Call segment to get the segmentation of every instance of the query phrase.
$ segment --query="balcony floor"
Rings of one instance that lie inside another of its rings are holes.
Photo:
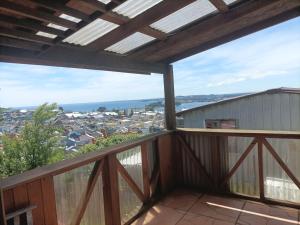
[[[207,194],[201,194],[186,190],[176,190],[144,214],[133,223],[135,225],[231,225],[235,224],[242,225],[283,225],[300,224],[299,220],[300,212],[299,210],[295,209],[265,204],[251,201],[233,198],[215,196]]]

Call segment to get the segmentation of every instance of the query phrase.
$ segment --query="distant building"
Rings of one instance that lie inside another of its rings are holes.
[[[194,108],[177,113],[177,116],[182,117],[178,122],[181,127],[198,128],[228,128],[247,129],[270,130],[281,130],[300,131],[300,89],[284,88],[279,88],[229,99],[207,105]]]

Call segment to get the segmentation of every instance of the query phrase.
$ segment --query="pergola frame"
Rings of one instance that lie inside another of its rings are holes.
[[[0,0],[0,61],[5,62],[68,67],[146,74],[157,73],[164,75],[166,125],[167,129],[171,130],[176,128],[173,70],[170,64],[176,61],[265,28],[296,17],[300,15],[300,0],[240,0],[232,1],[232,4],[226,4],[227,0],[205,0],[217,10],[168,33],[154,28],[152,24],[197,1],[195,0],[163,0],[132,18],[116,13],[114,9],[127,2],[123,0],[112,0],[107,4],[97,0]],[[63,41],[97,19],[101,19],[119,26],[84,46],[67,43],[69,42]],[[137,32],[148,36],[155,40],[122,54],[109,52],[105,49],[131,36]],[[82,20],[78,23],[60,17],[61,13]],[[55,39],[37,35],[38,31],[55,35]],[[48,24],[55,24],[66,28],[66,30],[61,30],[52,27]]]

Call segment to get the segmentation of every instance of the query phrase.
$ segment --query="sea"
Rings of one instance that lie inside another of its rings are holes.
[[[108,110],[119,109],[117,110],[132,109],[144,109],[146,105],[159,101],[161,99],[152,99],[146,100],[148,99],[144,100],[129,100],[119,101],[101,102],[83,103],[63,104],[59,104],[64,110],[66,112],[91,112],[96,111],[100,107],[104,107]],[[192,102],[188,103],[184,103],[180,105],[176,106],[176,111],[180,111],[200,106],[212,103],[210,102]],[[13,110],[16,109],[31,110],[37,108],[37,106],[25,106],[23,107],[14,107]],[[159,111],[163,111],[162,107],[155,110]]]

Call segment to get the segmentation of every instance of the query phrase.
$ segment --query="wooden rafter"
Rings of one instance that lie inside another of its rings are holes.
[[[0,46],[3,46],[17,48],[29,50],[39,52],[43,50],[42,47],[43,45],[36,43],[35,43],[28,41],[22,40],[6,37],[1,37],[0,35]]]
[[[221,12],[227,12],[229,9],[225,2],[222,0],[208,0]]]
[[[143,193],[135,182],[131,177],[127,171],[119,161],[117,158],[116,161],[117,169],[120,174],[128,184],[137,196],[142,202],[145,202],[147,199]]]
[[[177,1],[171,0],[164,0],[148,10],[134,18],[129,21],[125,24],[112,31],[95,41],[90,44],[90,48],[95,48],[98,50],[103,50],[108,47],[127,37],[142,28],[148,26],[154,22],[170,14],[187,5],[191,3],[196,0]]]

